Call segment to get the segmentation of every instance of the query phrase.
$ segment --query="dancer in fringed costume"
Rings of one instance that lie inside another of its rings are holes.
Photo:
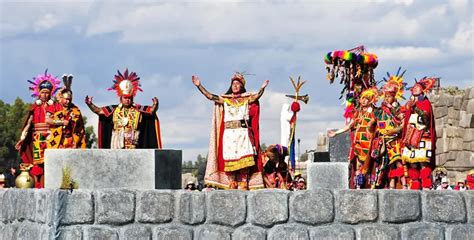
[[[219,96],[208,92],[202,85],[200,79],[196,76],[192,77],[193,84],[197,87],[204,96],[215,103],[211,132],[207,165],[204,179],[206,184],[225,189],[255,189],[264,187],[262,175],[262,159],[259,138],[259,99],[263,94],[266,87],[269,81],[265,80],[257,94],[247,93],[245,87],[246,81],[243,74],[235,73],[231,80],[231,86],[225,94]]]
[[[46,120],[51,118],[51,114],[61,109],[60,104],[54,101],[50,96],[54,95],[59,88],[60,80],[49,74],[46,69],[44,74],[39,75],[28,81],[31,85],[29,88],[32,92],[32,97],[37,98],[37,100],[32,104],[24,125],[20,139],[14,147],[19,151],[23,162],[22,167],[26,169],[30,169],[30,173],[33,177],[35,181],[35,188],[42,188],[44,185],[44,169],[44,152],[48,145],[48,138],[50,134],[50,127]]]
[[[147,148],[161,149],[162,145],[159,121],[156,114],[158,107],[158,99],[154,97],[152,106],[144,106],[134,103],[133,99],[138,91],[143,91],[140,87],[139,78],[135,72],[129,72],[127,68],[122,75],[118,70],[114,80],[114,85],[107,90],[115,90],[120,100],[120,104],[107,106],[100,108],[92,103],[92,97],[86,96],[85,102],[92,111],[99,115],[98,144],[98,148],[124,149]]]
[[[383,101],[380,106],[375,112],[377,120],[376,131],[376,136],[373,143],[372,157],[375,159],[374,164],[374,178],[372,184],[372,188],[384,188],[388,184],[391,189],[398,188],[407,188],[406,181],[407,170],[401,156],[401,133],[403,129],[403,116],[400,105],[397,99],[403,99],[403,91],[406,85],[403,81],[404,72],[400,74],[401,67],[394,77],[387,73],[389,80],[384,78],[385,84],[381,89]]]
[[[412,96],[406,105],[406,109],[404,127],[402,137],[404,147],[402,151],[402,157],[405,162],[409,164],[408,175],[409,179],[408,183],[411,189],[432,189],[432,178],[431,173],[435,166],[436,135],[433,111],[431,104],[426,95],[434,86],[438,78],[429,78],[425,77],[419,81],[415,80],[415,84],[411,89]]]
[[[371,144],[374,136],[376,119],[374,112],[375,108],[374,106],[377,100],[377,89],[373,87],[362,92],[359,99],[359,105],[353,117],[345,127],[336,131],[328,130],[328,136],[333,137],[349,130],[353,133],[353,137],[350,151],[349,152],[349,187],[352,189],[367,188],[370,186],[371,166]]]

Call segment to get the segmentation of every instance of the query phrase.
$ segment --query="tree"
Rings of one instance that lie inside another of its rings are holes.
[[[301,154],[300,157],[299,161],[302,162],[304,162],[308,160],[308,153],[304,152],[306,153]]]
[[[24,122],[30,108],[30,104],[25,103],[18,97],[12,105],[11,105],[0,100],[0,165],[0,172],[3,172],[3,168],[4,168],[7,161],[16,159],[16,161],[20,159],[19,155],[17,151],[14,147],[20,136]]]
[[[97,138],[95,133],[94,130],[93,126],[88,126],[86,127],[85,128],[85,136],[87,148],[93,148],[93,146],[97,146],[94,144],[97,143]],[[87,122],[87,117],[83,116],[84,126],[86,126]]]
[[[204,179],[205,172],[207,163],[207,156],[205,157],[200,154],[198,154],[197,159],[194,166],[195,168],[193,171],[193,175],[196,177],[199,182],[202,182]]]

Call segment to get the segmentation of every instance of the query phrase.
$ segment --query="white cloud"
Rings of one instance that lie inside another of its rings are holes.
[[[472,56],[474,53],[474,20],[470,20],[472,21],[469,23],[461,23],[457,29],[456,33],[455,34],[448,42],[449,47],[453,49],[455,52],[462,53]]]
[[[40,17],[33,25],[33,29],[37,32],[41,31],[48,30],[56,26],[60,23],[60,21],[58,17],[50,13],[49,13]]]
[[[402,47],[391,47],[393,48],[388,47],[376,48],[372,50],[378,55],[379,61],[395,60],[410,61],[427,60],[439,57],[443,54],[439,49],[430,47],[419,47],[406,46]]]

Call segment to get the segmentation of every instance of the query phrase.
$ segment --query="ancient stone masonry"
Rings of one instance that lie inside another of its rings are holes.
[[[464,90],[460,90],[456,88],[448,88],[440,89],[438,93],[431,94],[429,98],[432,102],[435,119],[437,138],[436,161],[437,166],[444,166],[448,171],[448,176],[453,182],[457,178],[464,179],[468,171],[474,168],[474,86]]]
[[[322,189],[292,192],[280,190],[237,191],[190,192],[166,190],[131,190],[127,189],[81,190],[70,192],[62,190],[24,190],[12,189],[0,191],[0,239],[69,239],[214,239],[469,239],[474,239],[474,191],[461,192],[455,191],[365,190],[332,190]]]

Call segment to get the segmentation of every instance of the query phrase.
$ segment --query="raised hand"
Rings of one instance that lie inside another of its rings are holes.
[[[192,79],[192,81],[194,85],[198,87],[199,86],[201,85],[201,82],[198,76],[194,76],[193,74]]]
[[[266,87],[268,85],[269,81],[270,80],[265,80],[261,86],[262,89]]]
[[[155,98],[152,98],[153,105],[158,105],[159,101],[157,97],[153,97]]]
[[[91,96],[86,95],[85,99],[85,103],[88,105],[92,104],[93,97]]]
[[[335,136],[336,136],[336,132],[332,130],[328,130],[327,134],[329,138],[330,136],[331,138]]]

